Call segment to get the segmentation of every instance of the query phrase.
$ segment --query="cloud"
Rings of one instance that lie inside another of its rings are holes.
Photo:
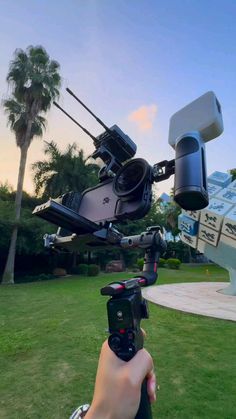
[[[140,107],[136,110],[130,113],[128,117],[128,121],[135,122],[138,128],[142,131],[147,131],[151,129],[153,125],[156,116],[157,110],[157,106],[154,104],[150,105],[144,105]]]

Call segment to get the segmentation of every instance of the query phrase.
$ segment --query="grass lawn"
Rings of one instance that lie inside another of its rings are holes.
[[[80,404],[91,400],[98,356],[101,344],[106,337],[107,320],[106,315],[106,297],[100,296],[100,288],[109,281],[132,276],[123,274],[105,274],[95,278],[73,277],[52,281],[0,287],[0,322],[1,326],[0,351],[0,369],[1,373],[0,386],[0,419],[23,419],[32,418],[59,419],[67,419],[72,410]],[[236,324],[232,322],[186,314],[149,304],[150,308],[150,320],[142,323],[148,334],[146,346],[153,356],[161,387],[157,404],[153,408],[153,419],[204,419],[236,419]],[[159,283],[202,281],[223,281],[228,279],[226,271],[216,266],[204,267],[184,267],[180,271],[172,271],[165,269],[159,269]]]

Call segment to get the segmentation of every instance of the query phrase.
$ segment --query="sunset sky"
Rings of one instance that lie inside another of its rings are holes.
[[[169,119],[173,113],[207,91],[214,90],[222,106],[225,130],[221,137],[207,144],[207,165],[209,174],[215,170],[225,171],[236,166],[236,23],[236,0],[230,0],[164,0],[49,0],[16,0],[8,1],[0,0],[0,83],[1,99],[6,98],[10,92],[6,80],[9,63],[16,48],[24,49],[29,45],[43,45],[51,57],[60,63],[63,82],[61,93],[60,104],[95,135],[101,133],[102,129],[64,90],[68,86],[108,125],[116,124],[136,142],[138,150],[136,156],[144,158],[153,164],[164,159],[174,158],[174,152],[168,144],[168,131]],[[49,113],[47,130],[42,139],[35,139],[29,151],[24,190],[33,192],[31,165],[34,161],[44,158],[43,149],[43,140],[54,140],[62,150],[69,143],[76,142],[88,154],[93,151],[92,141],[57,109],[53,107]],[[0,182],[8,181],[16,188],[19,155],[14,136],[6,125],[7,120],[1,107],[0,114]],[[168,192],[173,183],[173,178],[158,185],[158,192]]]

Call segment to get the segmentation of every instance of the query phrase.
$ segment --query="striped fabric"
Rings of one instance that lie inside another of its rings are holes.
[[[84,418],[90,406],[89,404],[85,404],[83,405],[82,405],[76,409],[70,417],[70,419],[80,419]]]

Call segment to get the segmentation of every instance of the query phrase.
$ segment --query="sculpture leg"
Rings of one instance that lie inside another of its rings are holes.
[[[236,296],[236,269],[228,268],[227,268],[229,272],[230,280],[230,285],[227,287],[220,290],[219,292],[223,293],[221,294]]]

